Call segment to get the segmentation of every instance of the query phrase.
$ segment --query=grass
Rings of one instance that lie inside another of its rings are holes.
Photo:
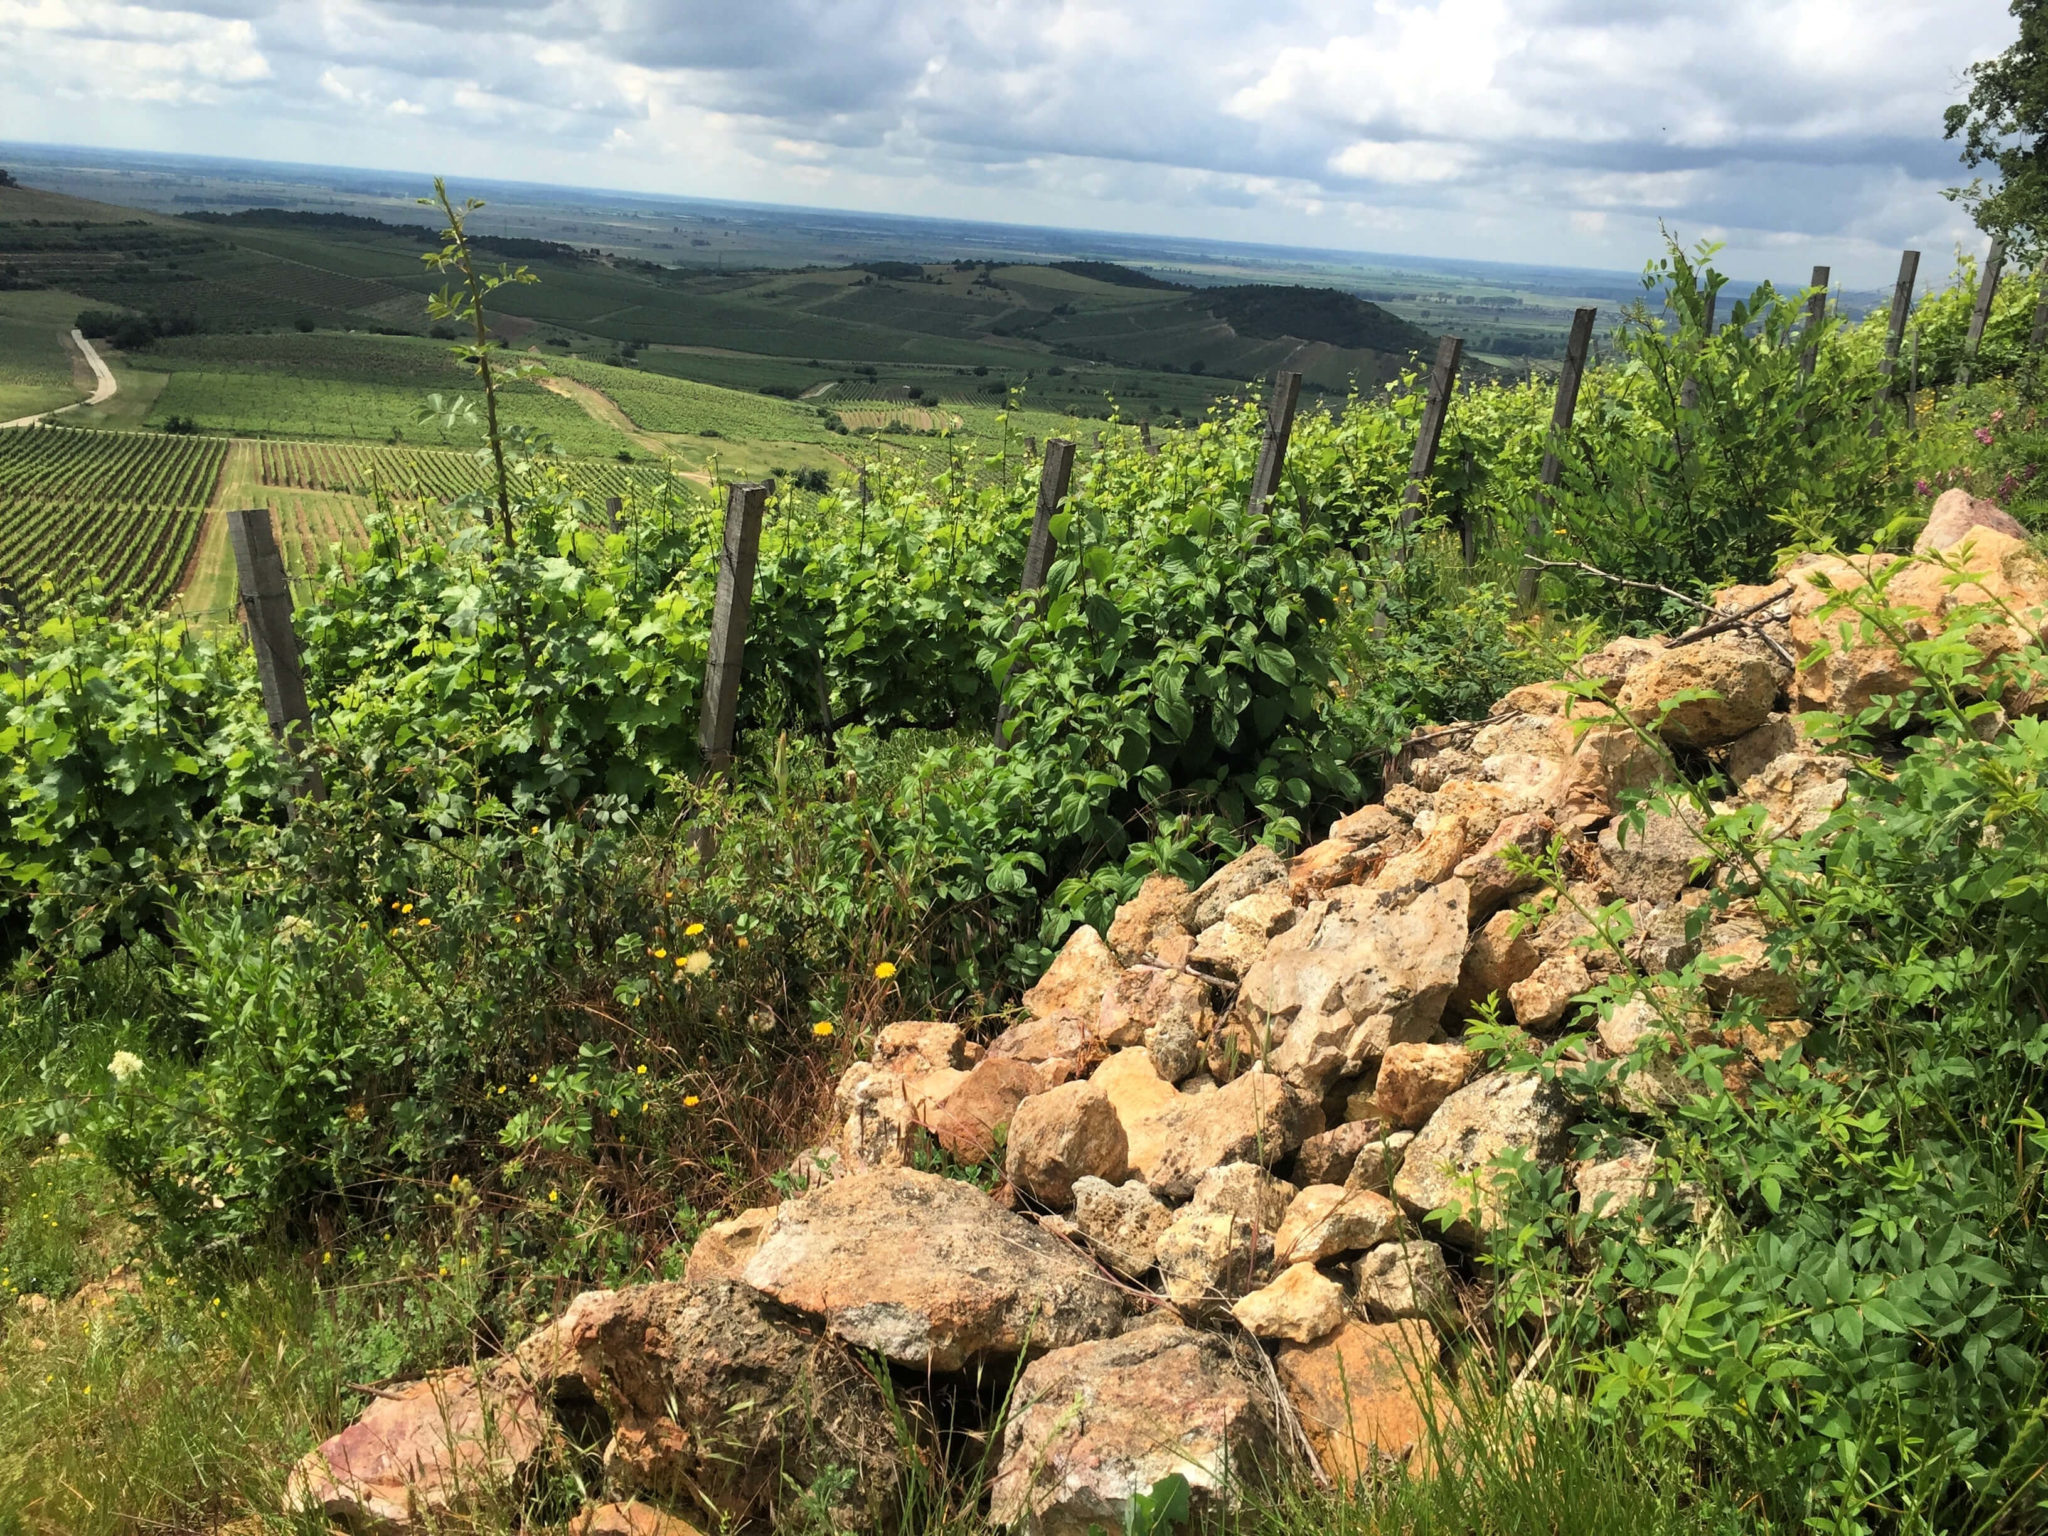
[[[59,290],[0,291],[0,421],[8,421],[83,400],[91,391],[90,374],[67,335],[77,314],[88,305],[75,294]]]

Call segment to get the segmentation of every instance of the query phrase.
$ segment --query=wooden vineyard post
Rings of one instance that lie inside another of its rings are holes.
[[[619,531],[622,502],[621,497],[614,495],[606,497],[605,508],[611,532]]]
[[[1813,291],[1809,297],[1806,327],[1806,345],[1801,356],[1800,367],[1802,378],[1809,380],[1813,377],[1817,364],[1820,330],[1825,318],[1829,284],[1831,280],[1831,268],[1825,265],[1817,265],[1813,268],[1810,287]]]
[[[1441,338],[1428,382],[1425,407],[1399,523],[1403,536],[1413,527],[1424,493],[1425,483],[1433,471],[1462,353],[1462,338],[1448,335]]]
[[[1065,500],[1069,490],[1075,445],[1071,440],[1052,438],[1046,441],[1037,503],[1024,557],[1019,589],[1022,594],[1038,593],[1045,585],[1056,546],[1050,523]],[[1007,706],[999,702],[996,737],[998,747],[1007,747]]]
[[[1156,457],[1160,450],[1153,440],[1149,421],[1140,421],[1139,426],[1140,440],[1143,450],[1150,456]]]
[[[1983,333],[2002,272],[2005,256],[2004,237],[1994,236],[1989,250],[1968,329],[1961,363],[1958,374],[1958,388],[1966,387],[1970,384]]]
[[[273,733],[291,749],[302,743],[311,726],[311,714],[305,690],[299,645],[292,624],[292,598],[269,507],[228,511],[227,520],[245,621],[255,658],[266,715]],[[309,768],[302,786],[312,800],[325,798],[324,782],[316,769]]]
[[[1920,253],[1914,250],[1905,250],[1902,257],[1893,295],[1883,356],[1879,365],[1883,380],[1878,395],[1879,406],[1889,403],[1900,348],[1911,307]],[[1873,433],[1879,430],[1878,423],[1873,422]]]
[[[728,767],[732,760],[745,641],[764,510],[773,483],[735,483],[729,489],[716,587],[697,742],[706,767],[715,772]]]
[[[1262,516],[1278,488],[1283,469],[1300,390],[1301,376],[1299,372],[1283,370],[1275,373],[1260,451],[1248,500],[1248,511],[1254,518]]]
[[[1537,508],[1532,514],[1526,531],[1531,551],[1540,547],[1545,537],[1553,492],[1562,475],[1562,449],[1568,438],[1589,353],[1597,308],[1577,308],[1569,335],[1563,367],[1559,377],[1545,455],[1540,469]],[[1517,577],[1518,597],[1524,608],[1534,605],[1537,589],[1538,569],[1526,564]]]

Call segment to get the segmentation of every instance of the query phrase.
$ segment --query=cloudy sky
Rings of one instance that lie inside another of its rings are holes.
[[[2002,49],[2017,29],[1999,0],[1037,0],[169,0],[0,0],[0,139],[205,153],[841,207],[1449,256],[1636,267],[1665,219],[1683,236],[1724,239],[1735,276],[1783,275],[1824,260],[1852,284],[1884,281],[1902,244],[1919,244],[1939,266],[1970,226],[1938,193],[1960,173],[1939,122],[1967,64]]]

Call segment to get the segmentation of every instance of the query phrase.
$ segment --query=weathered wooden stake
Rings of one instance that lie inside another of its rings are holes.
[[[1538,508],[1531,516],[1526,531],[1531,550],[1540,546],[1547,532],[1547,519],[1552,503],[1551,494],[1561,478],[1562,463],[1561,450],[1567,442],[1588,357],[1597,308],[1576,309],[1559,378],[1545,455],[1539,473]],[[1539,572],[1526,564],[1517,579],[1518,595],[1524,608],[1534,604]]]
[[[605,503],[605,508],[611,531],[615,532],[619,531],[622,506],[622,499],[617,496],[607,496]]]
[[[1462,338],[1448,335],[1441,338],[1427,386],[1427,398],[1400,519],[1400,527],[1404,534],[1414,525],[1424,493],[1425,483],[1433,471],[1462,353]]]
[[[2005,257],[2005,243],[2002,237],[1994,237],[1986,261],[1966,337],[1963,355],[1958,375],[1958,387],[1965,387],[1970,383],[1982,337],[2002,271]]]
[[[1254,517],[1262,516],[1279,486],[1300,390],[1301,376],[1299,372],[1282,370],[1275,373],[1261,446],[1248,501],[1248,511]]]
[[[1883,381],[1878,396],[1879,405],[1889,402],[1892,390],[1892,382],[1907,321],[1910,314],[1920,252],[1913,250],[1904,250],[1892,300],[1884,352],[1880,365]]]
[[[1019,591],[1024,594],[1040,592],[1045,583],[1057,547],[1050,524],[1068,495],[1075,445],[1071,440],[1052,438],[1046,442],[1037,503],[1021,572]],[[996,738],[998,746],[1007,746],[1007,704],[999,702]]]
[[[1825,319],[1831,270],[1827,265],[1817,265],[1813,268],[1810,286],[1812,292],[1808,301],[1806,332],[1806,345],[1801,356],[1800,368],[1802,377],[1809,380],[1813,377],[1817,364],[1820,331]]]
[[[1046,442],[1037,503],[1024,560],[1020,585],[1020,592],[1035,592],[1044,586],[1056,546],[1050,527],[1050,519],[1056,515],[1068,492],[1075,446],[1071,440],[1052,438]]]
[[[1140,441],[1145,452],[1150,456],[1157,456],[1159,449],[1153,440],[1149,421],[1141,421],[1139,425]]]
[[[310,731],[311,715],[305,690],[299,645],[292,624],[292,598],[269,507],[228,511],[227,519],[246,627],[254,652],[266,714],[273,733],[290,748],[303,744]],[[303,784],[304,793],[314,800],[325,799],[324,782],[316,769],[309,769]]]
[[[729,490],[718,571],[697,742],[707,769],[724,770],[732,761],[745,642],[765,504],[772,491],[772,482],[733,484]]]

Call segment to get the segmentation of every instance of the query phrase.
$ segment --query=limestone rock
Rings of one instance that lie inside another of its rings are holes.
[[[1534,1032],[1546,1032],[1556,1027],[1570,1010],[1574,999],[1594,985],[1584,960],[1577,952],[1568,952],[1547,958],[1526,978],[1508,988],[1508,999],[1518,1023]]]
[[[1580,1213],[1617,1218],[1651,1194],[1655,1183],[1656,1155],[1654,1146],[1646,1141],[1628,1140],[1609,1156],[1579,1161],[1572,1166]]]
[[[1320,1134],[1306,1139],[1297,1153],[1296,1169],[1300,1182],[1307,1184],[1342,1184],[1347,1181],[1361,1151],[1384,1136],[1386,1128],[1375,1115],[1348,1121]],[[1393,1050],[1409,1049],[1404,1046]]]
[[[847,1068],[836,1088],[834,1103],[840,1129],[836,1146],[847,1164],[867,1169],[903,1166],[910,1159],[917,1119],[907,1095],[905,1080],[897,1073],[869,1062],[857,1062]]]
[[[320,1513],[360,1531],[406,1532],[436,1529],[444,1521],[509,1492],[518,1474],[543,1450],[552,1431],[549,1416],[530,1385],[501,1370],[459,1368],[399,1386],[371,1400],[356,1422],[303,1457],[289,1475],[284,1502],[286,1512]]]
[[[1508,1148],[1518,1148],[1531,1162],[1555,1164],[1567,1150],[1571,1111],[1562,1089],[1532,1073],[1496,1073],[1467,1084],[1447,1099],[1407,1149],[1393,1183],[1394,1198],[1418,1221],[1430,1211],[1455,1204],[1463,1209],[1445,1235],[1457,1245],[1469,1248],[1504,1212],[1508,1190],[1493,1161]]]
[[[1365,806],[1337,820],[1330,828],[1330,837],[1363,846],[1372,845],[1403,834],[1408,822],[1384,805],[1374,804]]]
[[[1387,1469],[1408,1466],[1420,1470],[1431,1464],[1432,1430],[1442,1428],[1449,1415],[1448,1394],[1435,1384],[1440,1343],[1428,1322],[1408,1320],[1386,1324],[1350,1322],[1314,1345],[1282,1345],[1275,1362],[1279,1378],[1326,1474],[1343,1486],[1373,1479]]]
[[[685,1268],[684,1279],[690,1283],[736,1282],[746,1262],[774,1217],[777,1207],[751,1208],[730,1219],[707,1226],[692,1247]]]
[[[1270,954],[1246,974],[1230,1018],[1255,1034],[1270,1030],[1277,1040],[1270,1057],[1272,1068],[1316,1099],[1339,1077],[1355,1075],[1396,1042],[1427,1038],[1436,1028],[1458,978],[1468,935],[1468,898],[1464,882],[1447,878],[1442,884],[1412,894],[1356,889],[1336,893],[1300,947]]]
[[[1605,696],[1610,699],[1617,698],[1623,686],[1639,672],[1660,656],[1668,644],[1660,637],[1621,636],[1611,641],[1599,651],[1582,658],[1573,669],[1579,678],[1597,683]]]
[[[1797,715],[1781,711],[1770,714],[1763,723],[1726,746],[1719,754],[1719,761],[1730,784],[1739,789],[1744,782],[1777,758],[1788,753],[1813,752]]]
[[[1618,818],[1601,831],[1598,843],[1610,875],[1613,890],[1622,899],[1655,903],[1672,901],[1693,879],[1695,866],[1711,856],[1697,836],[1698,814],[1648,809],[1638,829],[1629,814]]]
[[[1797,974],[1775,970],[1769,962],[1770,944],[1768,927],[1753,908],[1737,905],[1708,929],[1701,947],[1703,957],[1716,961],[1719,968],[1704,979],[1708,1000],[1718,1009],[1725,1009],[1734,998],[1754,998],[1766,1018],[1791,1017],[1799,1011],[1800,979]]]
[[[1913,544],[1915,555],[1951,550],[1966,539],[1981,537],[1983,531],[1995,532],[2023,542],[2030,536],[2024,527],[1990,500],[1973,497],[1964,487],[1953,487],[1934,500],[1927,522]]]
[[[1772,836],[1797,837],[1820,828],[1846,799],[1853,761],[1845,756],[1789,752],[1776,757],[1740,784],[1740,802],[1765,807],[1767,833]]]
[[[1073,1184],[1073,1225],[1101,1261],[1133,1281],[1143,1276],[1156,1263],[1158,1239],[1173,1219],[1173,1210],[1153,1196],[1141,1180],[1133,1179],[1118,1186],[1097,1178],[1083,1177]]]
[[[1374,1192],[1337,1185],[1316,1185],[1303,1189],[1290,1204],[1275,1240],[1275,1261],[1284,1264],[1314,1263],[1368,1249],[1386,1241],[1400,1225],[1400,1213],[1391,1200]]]
[[[1231,979],[1238,979],[1267,953],[1269,941],[1264,935],[1226,920],[1206,928],[1196,939],[1190,954],[1190,964],[1201,970]]]
[[[1390,1046],[1380,1068],[1376,1092],[1376,1106],[1379,1117],[1388,1127],[1412,1130],[1421,1127],[1446,1097],[1463,1085],[1478,1068],[1478,1056],[1461,1046],[1447,1044],[1409,1043]]]
[[[1125,970],[1106,991],[1095,1024],[1095,1036],[1104,1049],[1119,1049],[1142,1044],[1150,1028],[1159,1024],[1179,1024],[1200,1037],[1207,1034],[1214,1020],[1209,984],[1187,972],[1139,966]]]
[[[1204,1172],[1230,1162],[1254,1162],[1271,1167],[1291,1153],[1301,1140],[1302,1108],[1287,1084],[1262,1068],[1244,1073],[1216,1092],[1197,1097],[1181,1096],[1181,1103],[1165,1117],[1158,1156],[1146,1178],[1154,1192],[1170,1199],[1187,1199]]]
[[[1196,891],[1188,925],[1197,934],[1222,920],[1225,910],[1233,903],[1261,888],[1287,879],[1287,867],[1278,854],[1264,845],[1256,845],[1244,854],[1221,867]]]
[[[985,1059],[1026,1063],[1037,1068],[1046,1086],[1089,1074],[1106,1054],[1096,1034],[1098,1014],[1085,1019],[1065,1014],[1023,1020],[1000,1033],[986,1048]]]
[[[1253,1336],[1263,1340],[1282,1340],[1302,1344],[1312,1343],[1336,1330],[1345,1320],[1343,1287],[1323,1276],[1312,1263],[1296,1263],[1285,1268],[1273,1282],[1236,1300],[1230,1311]]]
[[[1387,845],[1361,844],[1345,838],[1331,837],[1304,850],[1290,861],[1288,868],[1288,885],[1283,888],[1291,904],[1304,903],[1332,889],[1358,883],[1384,863]]]
[[[654,1505],[630,1501],[596,1504],[582,1511],[569,1522],[569,1536],[702,1536],[698,1528],[689,1522]]]
[[[1227,1214],[1266,1234],[1276,1232],[1298,1191],[1295,1185],[1250,1162],[1236,1162],[1210,1169],[1197,1181],[1187,1209],[1194,1214]]]
[[[1412,1318],[1440,1320],[1456,1317],[1455,1292],[1442,1250],[1430,1241],[1387,1242],[1366,1253],[1353,1267],[1359,1303],[1373,1322],[1383,1323]]]
[[[1189,1021],[1181,1018],[1170,1018],[1150,1026],[1146,1031],[1143,1044],[1159,1077],[1165,1082],[1177,1084],[1200,1070],[1206,1062],[1206,1028],[1199,1030]]]
[[[1657,727],[1666,742],[1701,749],[1726,744],[1761,724],[1770,714],[1790,670],[1760,646],[1730,636],[1665,650],[1629,677],[1617,704],[1639,723],[1656,724],[1665,705],[1672,705]],[[1681,694],[1695,691],[1713,695],[1676,701]]]
[[[1109,949],[1125,965],[1144,963],[1149,956],[1156,960],[1173,941],[1189,936],[1188,920],[1194,908],[1194,896],[1182,879],[1157,873],[1147,878],[1131,901],[1118,908],[1106,938]]]
[[[900,1469],[883,1396],[859,1361],[838,1342],[774,1316],[744,1284],[654,1283],[581,1294],[562,1314],[520,1344],[507,1367],[564,1415],[609,1422],[614,1434],[605,1454],[605,1485],[612,1498],[643,1496],[683,1505],[706,1499],[735,1522],[770,1512],[785,1493],[784,1473],[802,1487],[828,1467],[850,1467],[860,1474],[839,1514],[851,1525],[892,1518]]]
[[[1023,1100],[1048,1088],[1046,1073],[1031,1063],[991,1054],[965,1074],[935,1073],[911,1086],[911,1106],[919,1123],[928,1128],[946,1150],[963,1162],[977,1163],[993,1158],[1002,1129],[1006,1128]]]
[[[1669,779],[1671,768],[1665,755],[1630,729],[1621,726],[1595,725],[1578,736],[1552,783],[1550,810],[1561,826],[1587,829],[1614,816],[1631,793],[1646,791]],[[1558,729],[1570,735],[1570,724],[1560,718]]]
[[[1410,1131],[1389,1131],[1361,1146],[1345,1183],[1347,1188],[1388,1194],[1407,1149],[1415,1139],[1415,1133]]]
[[[1679,902],[1657,905],[1638,919],[1635,932],[1624,942],[1624,950],[1630,960],[1649,976],[1679,971],[1698,954],[1699,945],[1691,930],[1690,919],[1699,902],[1682,897]],[[1691,898],[1704,899],[1704,892],[1691,892]]]
[[[1497,912],[1472,934],[1461,961],[1460,973],[1451,1007],[1461,1017],[1491,995],[1497,995],[1505,1002],[1510,988],[1533,973],[1543,958],[1536,951],[1527,923],[1514,911]]]
[[[1184,1096],[1159,1076],[1148,1050],[1141,1047],[1122,1050],[1107,1059],[1090,1080],[1108,1096],[1126,1136],[1128,1165],[1133,1173],[1149,1182],[1167,1145],[1173,1121],[1185,1103]]]
[[[1506,855],[1511,852],[1530,859],[1539,859],[1556,833],[1556,822],[1539,810],[1506,817],[1483,844],[1456,866],[1455,874],[1468,884],[1470,920],[1484,920],[1514,898],[1534,889],[1539,881],[1513,868]]]
[[[1032,1536],[1089,1536],[1090,1530],[1123,1531],[1132,1501],[1173,1473],[1188,1480],[1193,1527],[1205,1529],[1228,1515],[1244,1488],[1256,1485],[1277,1451],[1273,1407],[1228,1340],[1166,1323],[1110,1340],[1056,1350],[1025,1368],[1005,1430],[990,1499],[990,1521]]]
[[[1681,999],[1664,993],[1663,1008],[1689,1039],[1680,1038],[1659,1014],[1657,999],[1643,993],[1618,1004],[1598,1024],[1598,1034],[1607,1056],[1632,1063],[1624,1069],[1616,1088],[1623,1106],[1642,1113],[1683,1103],[1702,1089],[1679,1070],[1679,1055],[1690,1044],[1705,1038],[1708,1019],[1685,1010]]]
[[[1084,1258],[969,1184],[910,1169],[852,1176],[783,1206],[744,1270],[745,1284],[788,1309],[821,1318],[831,1335],[917,1370],[948,1371],[1025,1348],[1048,1349],[1117,1333],[1124,1319],[1123,1297]]]
[[[1128,1140],[1108,1094],[1091,1081],[1081,1080],[1060,1085],[1022,1101],[1009,1123],[1005,1165],[1006,1176],[1017,1190],[1052,1207],[1063,1208],[1071,1203],[1074,1181],[1085,1177],[1120,1184],[1127,1171]]]
[[[875,1065],[908,1077],[944,1069],[968,1071],[982,1056],[981,1046],[967,1040],[959,1025],[926,1021],[907,1021],[888,1025],[878,1032],[870,1056]]]
[[[1076,929],[1040,980],[1023,995],[1024,1006],[1036,1018],[1064,1014],[1090,1022],[1099,1015],[1105,995],[1114,985],[1122,969],[1106,943],[1092,926],[1084,924]]]
[[[1180,1211],[1160,1235],[1156,1247],[1156,1262],[1164,1291],[1173,1303],[1191,1316],[1204,1316],[1255,1288],[1273,1252],[1272,1233],[1225,1211],[1203,1211],[1191,1206]]]

